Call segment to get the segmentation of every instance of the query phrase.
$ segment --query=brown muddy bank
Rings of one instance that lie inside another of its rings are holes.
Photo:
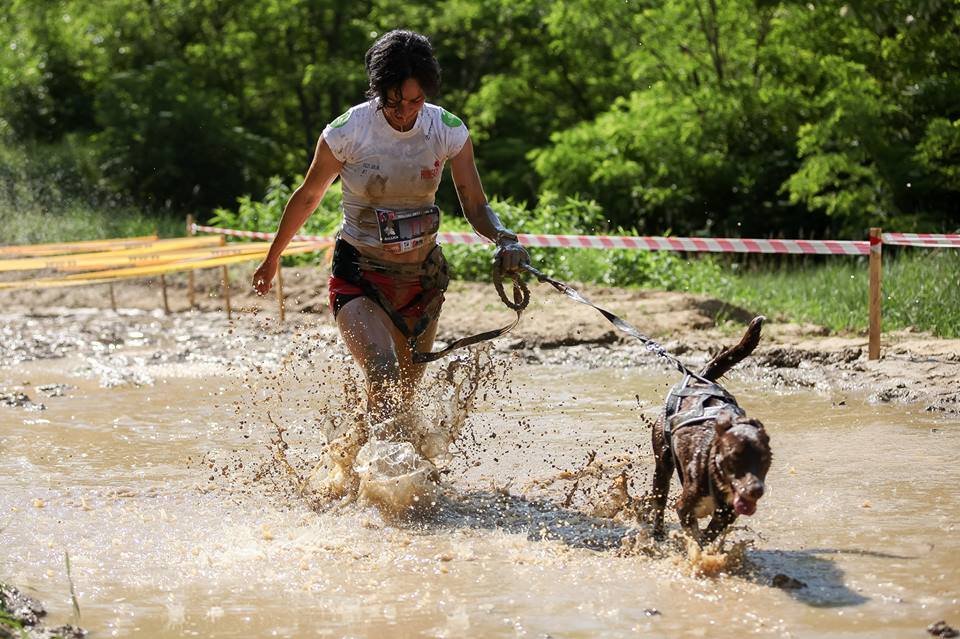
[[[46,609],[40,601],[27,595],[12,585],[0,583],[0,639],[62,639],[82,639],[87,636],[86,630],[70,624],[47,628],[43,623],[47,613]]]

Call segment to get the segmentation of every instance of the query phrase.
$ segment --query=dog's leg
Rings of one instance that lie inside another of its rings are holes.
[[[695,512],[695,506],[699,498],[696,489],[684,489],[677,501],[676,505],[676,509],[682,528],[695,540],[700,542],[701,536]]]
[[[710,544],[737,519],[737,514],[732,508],[725,504],[723,504],[715,510],[709,525],[705,530],[702,537],[702,545]]]
[[[653,538],[657,540],[664,540],[664,516],[672,475],[674,471],[674,465],[672,456],[666,444],[663,431],[662,416],[654,425],[652,432],[652,445],[655,461],[655,469],[649,502],[652,512]]]
[[[661,455],[656,462],[651,496],[653,507],[653,537],[661,541],[664,537],[664,513],[668,496],[671,479],[674,470],[672,460],[668,458],[664,459],[665,455]]]

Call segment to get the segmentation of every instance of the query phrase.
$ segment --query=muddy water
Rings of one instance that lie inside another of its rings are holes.
[[[749,542],[745,571],[704,577],[668,542],[658,557],[617,551],[631,525],[602,517],[610,479],[626,470],[633,495],[645,492],[650,473],[648,417],[656,413],[673,373],[515,365],[503,393],[488,393],[471,415],[456,457],[442,466],[446,486],[439,511],[425,520],[387,523],[376,510],[355,503],[313,511],[304,500],[253,476],[271,463],[273,428],[263,418],[273,385],[228,367],[199,364],[155,368],[148,385],[122,384],[107,388],[80,358],[23,363],[0,369],[0,387],[21,386],[47,410],[0,407],[0,577],[46,601],[55,622],[70,621],[71,607],[64,555],[68,551],[83,624],[97,636],[179,637],[409,636],[652,637],[702,636],[885,637],[922,636],[925,626],[940,619],[960,624],[959,464],[960,424],[903,407],[870,405],[861,397],[756,388],[748,377],[734,375],[728,385],[751,415],[767,423],[775,460],[757,516],[741,519],[733,538]],[[273,407],[274,419],[287,423],[292,466],[310,466],[320,444],[308,407],[335,400],[343,388],[328,377],[302,370],[281,380],[286,410]],[[32,389],[50,383],[69,384],[62,397],[46,397]],[[770,586],[779,573],[806,585],[790,591]],[[592,451],[596,473],[565,474],[582,468]]]

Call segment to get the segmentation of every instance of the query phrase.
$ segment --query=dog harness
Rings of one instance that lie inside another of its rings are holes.
[[[666,446],[678,472],[680,467],[672,441],[674,432],[682,428],[715,419],[722,412],[731,413],[737,417],[743,417],[746,413],[739,406],[733,396],[718,384],[699,376],[694,376],[688,373],[668,394],[664,410],[663,431]],[[697,397],[698,401],[691,407],[681,412],[680,407],[685,397]],[[690,385],[693,380],[700,382],[696,385]]]

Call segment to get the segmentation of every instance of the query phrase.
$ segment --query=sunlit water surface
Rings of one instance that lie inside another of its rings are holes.
[[[733,375],[728,385],[750,414],[766,423],[775,453],[773,466],[756,516],[739,520],[736,538],[751,540],[746,574],[697,577],[679,552],[655,558],[616,552],[619,538],[630,534],[630,524],[594,518],[538,500],[538,485],[564,495],[558,472],[580,468],[591,451],[628,472],[634,496],[646,491],[652,465],[646,417],[654,416],[675,373],[514,365],[509,392],[490,392],[472,413],[459,455],[445,465],[447,503],[431,518],[411,523],[385,522],[375,509],[355,504],[316,512],[303,500],[251,478],[257,465],[269,464],[271,432],[254,401],[269,394],[234,372],[173,366],[148,386],[107,388],[72,373],[78,362],[56,360],[0,369],[2,385],[69,383],[65,396],[46,399],[44,412],[0,407],[0,577],[46,602],[54,624],[73,619],[64,553],[69,553],[82,624],[97,636],[177,637],[330,636],[676,637],[681,636],[918,637],[934,621],[960,622],[960,492],[960,424],[906,407],[867,404],[863,398],[757,388],[745,374]],[[323,439],[309,428],[311,402],[342,392],[336,380],[302,373],[282,380],[287,418],[299,413],[307,427],[290,433],[296,453],[308,460]],[[807,587],[789,591],[770,586],[777,573],[802,581]]]

